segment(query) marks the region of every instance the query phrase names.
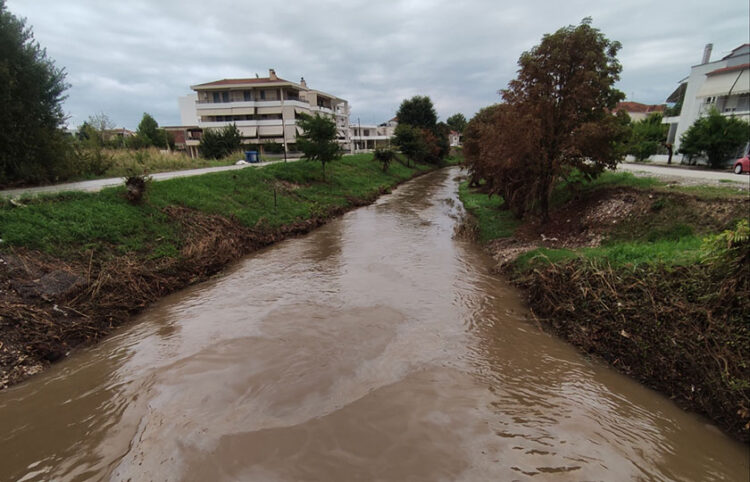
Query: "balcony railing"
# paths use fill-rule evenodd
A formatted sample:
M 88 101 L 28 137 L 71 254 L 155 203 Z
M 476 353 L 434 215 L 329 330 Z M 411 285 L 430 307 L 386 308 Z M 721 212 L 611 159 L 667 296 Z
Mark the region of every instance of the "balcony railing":
M 272 126 L 291 126 L 296 125 L 296 121 L 291 119 L 286 120 L 278 119 L 271 119 L 269 120 L 249 120 L 227 121 L 217 121 L 199 122 L 200 126 L 205 128 L 216 127 L 224 127 L 235 123 L 238 127 Z

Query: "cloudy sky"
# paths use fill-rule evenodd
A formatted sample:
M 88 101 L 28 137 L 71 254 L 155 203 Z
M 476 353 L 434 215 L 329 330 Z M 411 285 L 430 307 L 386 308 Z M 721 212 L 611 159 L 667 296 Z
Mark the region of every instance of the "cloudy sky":
M 38 40 L 58 66 L 65 67 L 71 85 L 65 107 L 73 127 L 93 114 L 104 112 L 119 126 L 135 128 L 144 111 L 152 114 L 162 126 L 180 124 L 177 97 L 190 93 L 190 85 L 226 78 L 264 76 L 274 67 L 280 77 L 297 82 L 303 75 L 309 86 L 349 100 L 352 111 L 351 122 L 380 123 L 392 117 L 402 100 L 417 94 L 431 96 L 441 119 L 460 111 L 469 118 L 480 108 L 498 101 L 497 91 L 516 75 L 518 55 L 536 45 L 544 35 L 589 16 L 608 38 L 622 42 L 619 58 L 624 67 L 619 87 L 631 101 L 661 103 L 700 60 L 705 43 L 714 43 L 713 61 L 749 40 L 750 5 L 747 0 L 696 1 L 692 0 L 526 0 L 515 2 L 496 0 L 339 0 L 273 0 L 259 1 L 129 0 L 123 3 L 97 0 L 7 0 L 7 8 L 15 15 L 26 18 Z

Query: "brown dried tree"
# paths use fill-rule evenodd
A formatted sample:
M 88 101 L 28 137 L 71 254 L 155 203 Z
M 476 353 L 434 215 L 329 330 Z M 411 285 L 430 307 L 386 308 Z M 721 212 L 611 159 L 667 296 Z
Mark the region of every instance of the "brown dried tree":
M 548 220 L 550 196 L 556 184 L 576 169 L 586 177 L 595 177 L 607 167 L 614 167 L 621 156 L 621 142 L 627 132 L 611 111 L 624 95 L 614 87 L 622 67 L 615 57 L 621 44 L 609 40 L 598 30 L 590 26 L 590 19 L 584 19 L 580 25 L 564 27 L 553 34 L 545 35 L 539 45 L 521 55 L 518 63 L 520 67 L 518 77 L 510 82 L 508 88 L 500 91 L 504 102 L 489 109 L 478 122 L 472 121 L 467 128 L 465 151 L 470 170 L 487 181 L 488 193 L 502 195 L 507 206 L 520 216 L 538 207 L 544 220 Z M 471 145 L 471 138 L 477 131 L 479 146 Z

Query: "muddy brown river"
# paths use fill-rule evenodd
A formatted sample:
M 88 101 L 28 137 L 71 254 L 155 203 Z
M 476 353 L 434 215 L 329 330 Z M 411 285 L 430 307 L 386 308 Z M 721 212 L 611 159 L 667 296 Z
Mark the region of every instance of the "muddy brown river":
M 220 276 L 164 299 L 104 343 L 80 352 L 26 383 L 0 392 L 0 480 L 182 480 L 335 481 L 374 480 L 412 481 L 599 480 L 748 480 L 750 457 L 747 446 L 734 442 L 703 418 L 680 410 L 667 398 L 576 352 L 571 346 L 542 332 L 528 314 L 514 288 L 489 272 L 490 261 L 475 245 L 452 237 L 463 211 L 457 199 L 456 168 L 435 172 L 406 184 L 371 206 L 354 211 L 304 237 L 288 240 L 246 257 Z

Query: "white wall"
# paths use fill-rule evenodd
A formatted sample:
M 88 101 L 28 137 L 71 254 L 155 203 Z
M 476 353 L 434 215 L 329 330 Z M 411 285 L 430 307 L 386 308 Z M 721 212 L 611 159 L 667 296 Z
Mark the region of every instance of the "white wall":
M 178 103 L 182 126 L 198 126 L 198 119 L 196 113 L 197 94 L 189 94 L 185 96 L 178 97 Z

